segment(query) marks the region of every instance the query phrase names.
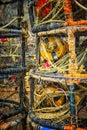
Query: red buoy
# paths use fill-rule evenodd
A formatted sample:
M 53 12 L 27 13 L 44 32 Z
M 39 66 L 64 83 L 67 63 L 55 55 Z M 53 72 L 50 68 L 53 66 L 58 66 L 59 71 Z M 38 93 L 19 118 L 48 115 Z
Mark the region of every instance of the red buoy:
M 51 10 L 52 7 L 50 2 L 48 1 L 50 0 L 37 0 L 36 3 L 36 11 L 37 15 L 39 18 L 43 18 L 48 15 Z

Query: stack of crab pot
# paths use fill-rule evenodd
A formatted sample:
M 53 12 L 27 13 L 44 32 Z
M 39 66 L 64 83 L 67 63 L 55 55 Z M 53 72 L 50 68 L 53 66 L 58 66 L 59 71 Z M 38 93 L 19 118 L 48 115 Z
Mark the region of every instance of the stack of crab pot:
M 45 129 L 62 130 L 86 130 L 87 126 L 86 122 L 87 118 L 86 109 L 87 87 L 87 57 L 86 59 L 87 53 L 87 49 L 86 45 L 87 39 L 87 21 L 86 17 L 87 13 L 86 14 L 87 9 L 85 6 L 87 0 L 82 1 L 72 0 L 74 1 L 68 0 L 29 0 L 29 14 L 32 32 L 36 34 L 36 52 L 37 66 L 31 71 L 29 75 L 30 93 L 29 117 L 30 119 L 30 130 L 34 129 L 34 127 L 41 130 Z

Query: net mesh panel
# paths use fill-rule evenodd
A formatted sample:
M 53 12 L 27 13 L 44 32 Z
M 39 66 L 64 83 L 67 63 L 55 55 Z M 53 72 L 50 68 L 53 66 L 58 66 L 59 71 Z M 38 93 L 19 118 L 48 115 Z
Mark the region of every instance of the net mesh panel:
M 87 18 L 87 11 L 83 9 L 83 8 L 78 6 L 74 1 L 75 0 L 71 0 L 72 10 L 73 19 L 76 21 L 84 19 L 85 21 Z M 87 1 L 86 0 L 82 1 L 84 0 L 80 0 L 78 1 L 82 6 L 87 7 Z
M 14 2 L 16 3 L 6 4 L 1 4 L 0 7 L 0 25 L 4 25 L 8 23 L 13 19 L 18 16 L 17 10 L 18 6 L 18 2 Z M 14 22 L 10 25 L 12 26 L 16 26 L 17 28 L 18 24 L 17 26 L 17 21 Z
M 21 55 L 21 39 L 20 38 L 16 38 L 12 39 L 12 37 L 10 41 L 10 37 L 9 39 L 8 37 L 7 42 L 3 43 L 1 40 L 0 49 L 0 61 L 1 65 L 0 63 L 0 68 L 9 67 L 15 66 L 13 67 L 17 66 L 20 66 L 21 64 L 21 58 L 22 60 Z

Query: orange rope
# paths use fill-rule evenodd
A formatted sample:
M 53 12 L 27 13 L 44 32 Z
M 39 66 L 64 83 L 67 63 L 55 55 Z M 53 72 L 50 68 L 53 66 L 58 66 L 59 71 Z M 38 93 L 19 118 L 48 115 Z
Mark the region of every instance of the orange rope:
M 79 25 L 85 25 L 86 24 L 87 26 L 87 20 L 85 20 L 73 21 L 72 11 L 71 0 L 64 0 L 64 10 L 66 18 L 68 25 L 72 26 Z
M 64 130 L 73 130 L 76 128 L 76 129 L 77 130 L 87 130 L 83 128 L 77 128 L 75 126 L 75 125 L 70 126 L 68 125 L 69 126 L 64 126 Z
M 68 20 L 68 24 L 71 26 L 80 25 L 86 24 L 87 26 L 87 20 L 82 20 L 76 21 Z

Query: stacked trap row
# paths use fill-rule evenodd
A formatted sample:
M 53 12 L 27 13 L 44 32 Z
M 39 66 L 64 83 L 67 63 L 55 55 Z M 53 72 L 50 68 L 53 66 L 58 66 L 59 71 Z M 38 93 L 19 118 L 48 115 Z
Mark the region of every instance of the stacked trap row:
M 87 118 L 86 112 L 87 84 L 87 65 L 86 67 L 87 59 L 87 48 L 86 44 L 87 40 L 87 19 L 86 15 L 87 15 L 86 1 L 78 0 L 80 1 L 72 0 L 74 1 L 68 0 L 38 0 L 34 1 L 29 0 L 29 13 L 32 32 L 36 34 L 37 38 L 36 43 L 37 47 L 36 48 L 37 68 L 30 72 L 30 109 L 29 113 L 31 121 L 31 129 L 36 126 L 41 128 L 43 127 L 47 127 L 50 129 L 66 130 L 77 129 L 81 128 L 82 130 L 87 128 L 86 122 Z M 34 121 L 38 125 L 32 125 Z
M 24 95 L 25 91 L 24 86 L 24 78 L 26 70 L 25 65 L 25 54 L 24 50 L 25 44 L 25 39 L 22 34 L 22 31 L 20 23 L 21 23 L 21 19 L 23 16 L 23 1 L 15 1 L 17 0 L 11 1 L 13 0 L 7 1 L 6 0 L 4 1 L 0 0 L 0 130 L 3 130 L 8 129 L 12 127 L 16 126 L 21 123 L 22 125 L 21 129 L 26 129 L 26 125 L 24 125 L 26 121 L 25 120 L 25 110 L 23 102 L 24 102 Z M 20 9 L 21 7 L 21 11 Z

